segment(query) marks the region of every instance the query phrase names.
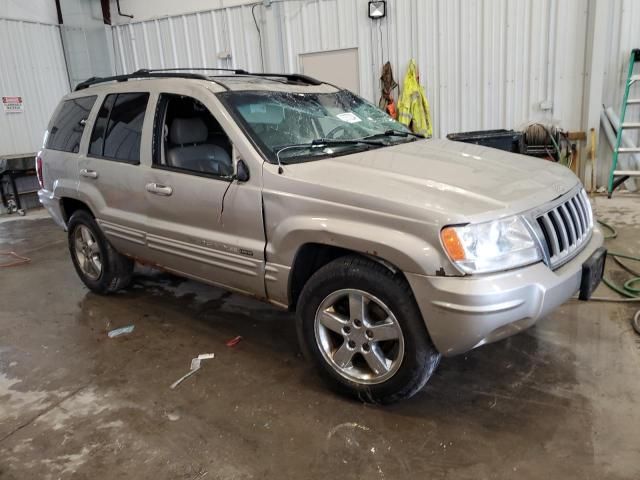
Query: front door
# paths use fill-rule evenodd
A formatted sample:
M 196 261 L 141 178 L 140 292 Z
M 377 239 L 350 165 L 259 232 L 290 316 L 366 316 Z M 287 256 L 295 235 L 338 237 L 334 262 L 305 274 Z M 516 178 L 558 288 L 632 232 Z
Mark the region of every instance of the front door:
M 208 282 L 265 297 L 263 276 L 265 240 L 262 219 L 261 196 L 261 178 L 256 171 L 246 183 L 232 180 L 239 154 L 215 115 L 216 105 L 207 91 L 186 87 L 184 91 L 176 90 L 162 92 L 155 97 L 156 106 L 152 168 L 148 172 L 145 186 L 147 211 L 147 243 L 152 261 L 168 270 Z

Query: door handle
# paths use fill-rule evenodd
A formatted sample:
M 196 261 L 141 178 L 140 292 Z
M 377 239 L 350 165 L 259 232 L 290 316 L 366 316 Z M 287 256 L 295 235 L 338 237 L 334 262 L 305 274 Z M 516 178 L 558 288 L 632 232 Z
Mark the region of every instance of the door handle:
M 158 195 L 164 196 L 168 196 L 172 195 L 173 191 L 172 187 L 160 184 L 154 183 L 148 183 L 145 188 L 149 192 Z
M 80 170 L 80 175 L 84 177 L 89 178 L 95 179 L 98 178 L 98 173 L 95 171 L 93 170 L 84 169 Z

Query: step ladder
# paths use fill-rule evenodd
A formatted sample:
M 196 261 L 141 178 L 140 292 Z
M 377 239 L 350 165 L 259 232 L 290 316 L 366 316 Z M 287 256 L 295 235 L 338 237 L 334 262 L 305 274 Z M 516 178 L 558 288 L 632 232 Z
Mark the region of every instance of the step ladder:
M 640 170 L 617 170 L 619 154 L 627 154 L 640 153 L 640 146 L 626 147 L 621 147 L 624 130 L 640 129 L 640 122 L 625 122 L 625 118 L 628 105 L 640 105 L 640 98 L 629 99 L 629 94 L 632 86 L 637 82 L 640 84 L 640 72 L 634 75 L 634 68 L 636 63 L 640 63 L 640 49 L 633 49 L 630 55 L 628 71 L 625 87 L 620 116 L 620 127 L 617 132 L 616 144 L 613 153 L 613 160 L 609 176 L 608 189 L 608 197 L 611 198 L 613 191 L 630 177 L 640 177 Z

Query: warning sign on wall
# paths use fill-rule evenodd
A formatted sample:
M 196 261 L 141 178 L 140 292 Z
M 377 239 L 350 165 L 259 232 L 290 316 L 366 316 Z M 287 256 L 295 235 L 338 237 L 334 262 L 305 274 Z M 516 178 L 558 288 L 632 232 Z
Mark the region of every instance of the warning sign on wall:
M 3 109 L 5 113 L 22 113 L 24 110 L 24 106 L 22 97 L 18 96 L 3 96 L 2 101 Z

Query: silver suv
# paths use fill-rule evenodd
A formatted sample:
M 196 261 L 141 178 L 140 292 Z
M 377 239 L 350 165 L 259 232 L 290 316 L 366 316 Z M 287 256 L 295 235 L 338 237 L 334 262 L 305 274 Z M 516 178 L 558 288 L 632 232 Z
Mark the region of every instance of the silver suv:
M 97 293 L 111 293 L 130 284 L 135 260 L 179 275 L 256 297 L 296 313 L 301 347 L 332 385 L 365 401 L 387 403 L 410 397 L 424 386 L 443 356 L 455 355 L 524 330 L 579 291 L 586 300 L 601 279 L 606 253 L 584 188 L 570 170 L 558 164 L 468 144 L 419 137 L 352 92 L 300 75 L 250 74 L 239 70 L 212 77 L 195 73 L 144 70 L 130 75 L 87 80 L 63 99 L 52 118 L 36 162 L 41 188 L 38 195 L 56 222 L 68 231 L 69 250 L 77 273 L 88 288 Z

